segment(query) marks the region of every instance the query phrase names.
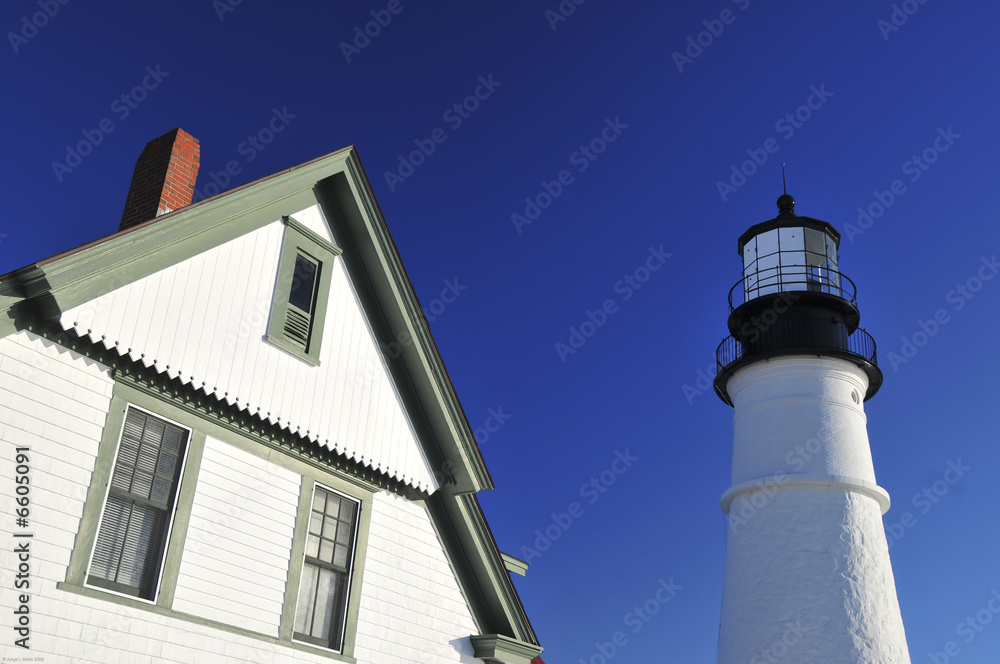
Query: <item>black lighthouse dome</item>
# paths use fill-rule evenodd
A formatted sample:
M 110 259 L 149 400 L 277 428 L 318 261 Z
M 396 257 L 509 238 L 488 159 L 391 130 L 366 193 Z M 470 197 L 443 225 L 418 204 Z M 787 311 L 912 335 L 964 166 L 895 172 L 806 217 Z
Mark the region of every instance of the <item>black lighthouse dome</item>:
M 874 395 L 882 384 L 882 375 L 876 364 L 875 342 L 859 325 L 860 319 L 854 282 L 839 271 L 839 232 L 828 222 L 794 214 L 795 199 L 786 193 L 777 199 L 779 214 L 774 218 L 754 225 L 739 237 L 738 250 L 743 262 L 743 278 L 730 289 L 728 327 L 731 334 L 717 349 L 717 374 L 715 388 L 721 399 L 732 406 L 726 387 L 729 379 L 739 367 L 776 356 L 803 354 L 839 357 L 850 360 L 864 368 L 870 379 L 865 400 Z

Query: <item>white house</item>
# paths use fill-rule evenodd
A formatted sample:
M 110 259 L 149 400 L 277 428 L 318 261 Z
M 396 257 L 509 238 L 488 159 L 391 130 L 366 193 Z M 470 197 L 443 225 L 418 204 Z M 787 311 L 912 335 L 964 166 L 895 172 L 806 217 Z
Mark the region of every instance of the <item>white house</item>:
M 179 129 L 149 143 L 138 163 L 119 232 L 0 277 L 0 448 L 3 497 L 0 610 L 5 615 L 3 653 L 60 662 L 286 662 L 384 664 L 490 663 L 529 664 L 542 651 L 508 574 L 525 566 L 498 550 L 475 495 L 493 485 L 354 149 L 348 147 L 190 206 L 199 155 L 198 142 Z

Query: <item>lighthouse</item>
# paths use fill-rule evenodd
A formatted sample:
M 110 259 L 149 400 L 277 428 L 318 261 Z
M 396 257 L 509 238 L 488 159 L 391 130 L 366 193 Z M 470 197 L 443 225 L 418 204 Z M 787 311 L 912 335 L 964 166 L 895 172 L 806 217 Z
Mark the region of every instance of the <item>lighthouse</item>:
M 721 497 L 721 508 L 728 517 L 726 564 L 719 642 L 718 664 L 761 664 L 781 661 L 798 664 L 887 664 L 910 663 L 882 519 L 890 504 L 888 493 L 876 483 L 863 406 L 883 384 L 873 338 L 861 328 L 855 285 L 839 268 L 839 233 L 830 223 L 794 213 L 795 200 L 787 193 L 778 198 L 778 216 L 750 227 L 738 240 L 743 276 L 729 292 L 729 336 L 718 346 L 715 391 L 733 410 L 734 437 L 731 486 Z

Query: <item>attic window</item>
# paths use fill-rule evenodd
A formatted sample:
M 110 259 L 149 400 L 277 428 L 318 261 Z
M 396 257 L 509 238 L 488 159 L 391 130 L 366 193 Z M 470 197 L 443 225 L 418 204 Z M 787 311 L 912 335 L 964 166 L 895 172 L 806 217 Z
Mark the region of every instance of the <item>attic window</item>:
M 320 262 L 298 252 L 295 259 L 294 273 L 285 317 L 283 334 L 288 341 L 300 346 L 303 351 L 307 351 L 310 342 L 311 322 L 312 315 L 315 307 L 316 287 L 320 270 Z
M 334 258 L 342 252 L 329 242 L 290 217 L 284 217 L 285 229 L 284 243 L 279 264 L 274 298 L 266 340 L 279 346 L 312 364 L 319 365 L 319 355 Z

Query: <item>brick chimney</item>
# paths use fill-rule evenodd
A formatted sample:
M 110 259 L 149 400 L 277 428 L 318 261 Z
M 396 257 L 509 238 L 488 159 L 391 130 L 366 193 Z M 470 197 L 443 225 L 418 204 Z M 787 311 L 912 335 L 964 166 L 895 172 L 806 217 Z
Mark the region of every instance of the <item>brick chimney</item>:
M 183 130 L 177 128 L 148 143 L 136 163 L 119 229 L 123 230 L 155 218 L 160 215 L 189 205 L 193 198 L 195 185 L 200 164 L 200 148 L 199 141 Z

